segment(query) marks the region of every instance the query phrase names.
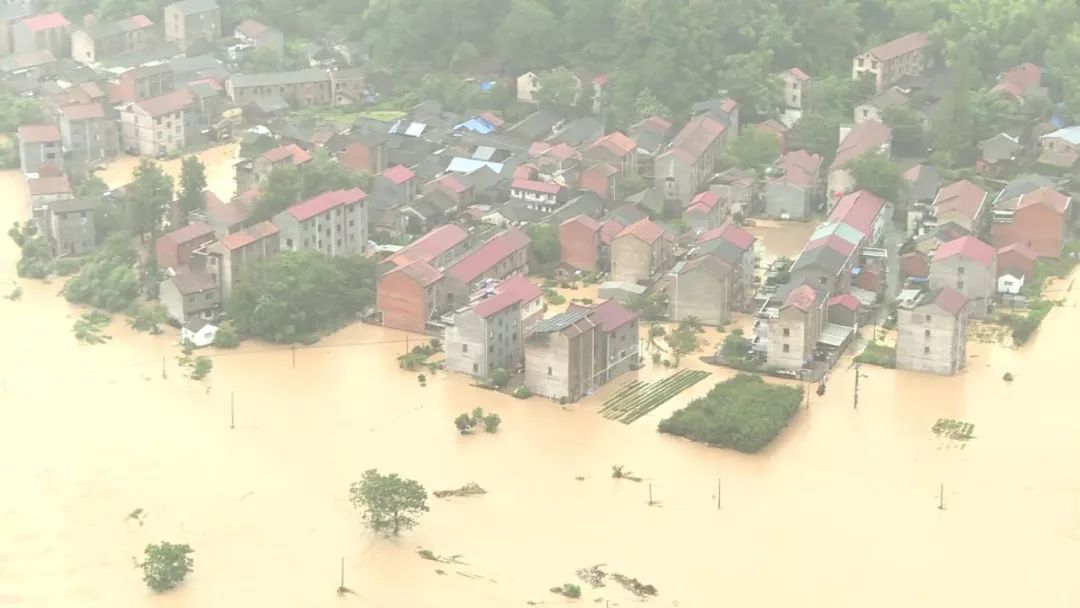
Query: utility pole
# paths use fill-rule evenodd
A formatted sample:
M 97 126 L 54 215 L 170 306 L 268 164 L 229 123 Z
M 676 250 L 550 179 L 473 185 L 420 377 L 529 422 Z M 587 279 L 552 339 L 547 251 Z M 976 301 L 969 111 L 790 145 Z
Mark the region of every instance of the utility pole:
M 292 360 L 292 366 L 295 370 L 296 364 L 296 348 L 294 344 L 291 348 Z
M 859 392 L 859 383 L 861 374 L 860 369 L 860 364 L 857 360 L 855 363 L 855 374 L 854 397 L 854 409 L 857 409 L 858 404 Z
M 230 429 L 235 429 L 235 393 L 233 390 L 230 394 Z
M 722 478 L 718 478 L 718 485 L 717 502 L 717 506 L 718 510 L 722 508 Z
M 944 485 L 942 481 L 939 490 L 939 501 L 938 510 L 945 510 L 944 501 Z
M 344 557 L 341 558 L 340 575 L 340 588 L 343 589 L 345 588 L 344 581 Z
M 166 356 L 162 356 L 162 377 L 163 379 L 167 379 L 166 365 Z
M 648 487 L 649 493 L 649 499 L 648 503 L 651 507 L 654 504 L 652 488 L 652 484 L 650 483 Z

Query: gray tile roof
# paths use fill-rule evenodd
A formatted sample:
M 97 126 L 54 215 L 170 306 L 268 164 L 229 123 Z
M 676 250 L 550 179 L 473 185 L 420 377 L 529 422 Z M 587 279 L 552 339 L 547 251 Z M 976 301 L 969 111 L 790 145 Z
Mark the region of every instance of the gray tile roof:
M 811 250 L 802 252 L 791 268 L 791 272 L 794 273 L 801 269 L 816 266 L 834 274 L 840 272 L 849 257 L 827 245 L 823 245 Z
M 539 322 L 533 329 L 533 333 L 548 333 L 562 330 L 576 322 L 587 317 L 592 311 L 590 308 L 570 310 Z
M 327 71 L 320 69 L 302 70 L 264 73 L 258 74 L 234 74 L 230 79 L 234 88 L 240 88 L 256 86 L 280 86 L 312 82 L 329 81 L 330 77 Z
M 186 15 L 204 12 L 219 8 L 219 6 L 216 0 L 181 0 L 170 5 L 166 8 L 172 8 Z

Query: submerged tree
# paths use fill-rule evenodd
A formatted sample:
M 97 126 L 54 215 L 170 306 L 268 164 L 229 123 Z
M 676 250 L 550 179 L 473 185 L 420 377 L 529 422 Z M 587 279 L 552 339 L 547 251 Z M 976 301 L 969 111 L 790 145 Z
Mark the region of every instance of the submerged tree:
M 193 551 L 190 546 L 183 544 L 175 544 L 164 541 L 157 544 L 148 544 L 144 550 L 144 560 L 138 565 L 143 571 L 143 579 L 150 588 L 156 592 L 162 592 L 173 588 L 180 584 L 193 569 L 193 560 L 190 556 Z
M 350 500 L 355 508 L 361 510 L 363 519 L 368 527 L 377 532 L 389 532 L 396 536 L 403 529 L 413 528 L 417 523 L 417 518 L 429 509 L 426 503 L 427 491 L 416 481 L 402 478 L 395 474 L 382 475 L 376 469 L 368 469 L 359 482 L 354 482 L 350 488 Z

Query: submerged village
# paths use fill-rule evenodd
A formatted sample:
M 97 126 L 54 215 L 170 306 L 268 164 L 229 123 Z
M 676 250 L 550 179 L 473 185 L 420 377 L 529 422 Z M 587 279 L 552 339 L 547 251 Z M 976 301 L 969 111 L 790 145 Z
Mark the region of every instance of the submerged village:
M 292 370 L 268 368 L 260 382 L 273 386 L 321 350 L 384 344 L 393 367 L 346 381 L 394 402 L 397 393 L 437 395 L 452 381 L 455 414 L 439 423 L 452 436 L 496 434 L 515 403 L 542 416 L 584 415 L 671 435 L 767 461 L 789 426 L 802 435 L 814 401 L 860 407 L 860 379 L 888 373 L 942 395 L 923 394 L 921 406 L 949 402 L 920 430 L 947 449 L 963 449 L 981 437 L 954 390 L 975 374 L 991 393 L 1023 381 L 1020 365 L 982 370 L 1045 337 L 1039 328 L 1056 307 L 1069 307 L 1080 244 L 1075 202 L 1080 126 L 1072 123 L 1059 75 L 1031 61 L 1007 66 L 981 91 L 943 42 L 927 32 L 910 32 L 857 51 L 841 75 L 817 76 L 805 64 L 769 71 L 768 102 L 723 88 L 676 113 L 640 95 L 629 119 L 618 112 L 618 74 L 569 66 L 479 70 L 459 83 L 422 86 L 403 102 L 393 78 L 361 39 L 296 40 L 256 17 L 240 19 L 218 0 L 180 0 L 154 13 L 112 16 L 64 14 L 34 1 L 0 5 L 0 88 L 13 122 L 0 151 L 24 196 L 5 198 L 3 219 L 14 218 L 3 313 L 9 323 L 66 298 L 80 356 L 90 358 L 154 335 L 153 358 L 178 400 L 226 400 L 234 430 L 236 390 L 222 396 L 213 383 L 246 356 L 287 352 Z M 416 525 L 431 503 L 419 483 L 370 470 L 348 495 L 369 528 L 393 536 Z M 649 577 L 580 563 L 542 597 L 660 605 L 685 595 Z M 141 566 L 151 590 L 195 593 L 182 573 L 172 580 L 146 565 L 179 545 L 148 545 Z M 638 463 L 626 461 L 599 473 L 648 490 L 648 507 L 665 507 Z M 418 555 L 442 571 L 465 566 L 458 556 L 421 548 Z M 434 493 L 434 500 L 466 498 L 491 492 L 472 482 Z M 521 605 L 520 598 L 454 589 L 452 598 L 486 597 L 491 605 Z M 399 492 L 400 512 L 377 514 L 378 491 Z M 930 506 L 945 510 L 945 482 L 931 488 Z M 365 594 L 347 583 L 344 557 L 338 596 Z M 708 500 L 722 509 L 723 480 Z M 407 605 L 437 605 L 417 595 Z M 141 507 L 129 517 L 143 526 Z

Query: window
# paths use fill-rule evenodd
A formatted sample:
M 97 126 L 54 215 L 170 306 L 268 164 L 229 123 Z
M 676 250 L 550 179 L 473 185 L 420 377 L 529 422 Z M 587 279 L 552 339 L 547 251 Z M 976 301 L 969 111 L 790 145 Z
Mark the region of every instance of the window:
M 790 337 L 790 328 L 784 328 L 783 331 L 783 337 Z
M 467 353 L 468 351 L 468 345 L 466 344 L 462 344 L 462 351 L 463 353 Z
M 550 376 L 551 376 L 553 372 L 552 367 L 549 366 L 547 370 L 547 374 Z
M 286 247 L 288 248 L 292 248 L 293 244 L 293 243 L 292 239 L 286 239 Z
M 925 314 L 925 320 L 926 322 L 930 322 L 932 319 L 931 315 L 927 314 L 926 316 Z
M 863 118 L 868 118 L 869 114 L 869 113 L 868 109 L 864 109 L 866 108 L 862 109 L 862 114 Z
M 212 300 L 213 298 L 213 293 L 211 292 L 207 292 L 205 295 L 205 299 L 208 301 Z
M 792 96 L 791 94 L 791 102 L 792 104 L 797 103 L 797 95 L 793 94 Z
M 923 349 L 924 355 L 929 355 L 930 353 L 930 348 L 928 347 L 924 347 L 924 351 Z
M 857 61 L 859 69 L 860 68 L 864 67 L 864 59 L 860 58 Z
M 965 268 L 962 266 L 958 268 L 958 274 L 965 274 Z
M 965 285 L 963 280 L 958 280 L 957 283 L 957 289 L 960 290 L 964 289 L 964 285 Z
M 819 280 L 820 284 L 823 286 L 827 284 L 827 278 L 825 277 L 820 277 Z
M 348 225 L 349 227 L 353 227 L 354 225 L 354 220 L 349 220 Z
M 926 338 L 930 338 L 931 334 L 931 330 L 929 329 L 925 329 L 924 331 L 924 335 Z
M 478 365 L 477 363 L 473 363 L 473 371 L 474 373 L 478 373 Z
M 784 353 L 789 353 L 790 351 L 790 345 L 788 344 L 783 344 L 782 351 Z

